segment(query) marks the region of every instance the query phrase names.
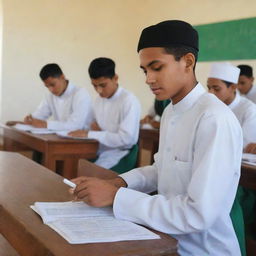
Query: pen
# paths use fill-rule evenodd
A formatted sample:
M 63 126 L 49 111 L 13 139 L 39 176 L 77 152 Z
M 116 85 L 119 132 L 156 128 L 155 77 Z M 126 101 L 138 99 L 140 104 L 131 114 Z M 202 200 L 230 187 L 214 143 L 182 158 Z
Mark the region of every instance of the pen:
M 65 179 L 64 177 L 63 182 L 73 188 L 77 187 L 76 186 L 76 184 L 72 182 L 67 179 Z

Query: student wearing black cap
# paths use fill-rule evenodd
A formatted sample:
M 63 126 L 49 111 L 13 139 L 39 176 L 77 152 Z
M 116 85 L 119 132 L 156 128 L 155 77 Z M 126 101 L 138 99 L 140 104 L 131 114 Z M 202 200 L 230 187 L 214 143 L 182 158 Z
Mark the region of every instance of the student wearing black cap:
M 254 79 L 253 74 L 253 70 L 251 66 L 247 65 L 238 65 L 238 67 L 240 70 L 240 72 L 238 84 L 238 89 L 242 95 L 249 99 L 255 103 L 256 103 L 256 86 L 253 86 Z
M 206 92 L 202 85 L 196 81 L 195 68 L 198 50 L 198 33 L 190 24 L 182 21 L 170 20 L 145 28 L 142 32 L 137 49 L 140 60 L 140 65 L 146 76 L 146 82 L 158 100 L 171 99 L 171 103 L 165 108 L 161 121 L 159 150 L 155 157 L 155 163 L 151 166 L 134 169 L 109 182 L 93 178 L 81 177 L 73 180 L 77 185 L 74 194 L 77 199 L 81 199 L 93 206 L 100 207 L 113 204 L 113 210 L 116 218 L 127 220 L 170 234 L 178 240 L 179 246 L 178 251 L 181 256 L 224 255 L 241 256 L 239 246 L 230 216 L 230 212 L 235 197 L 240 175 L 240 169 L 242 150 L 242 133 L 240 125 L 230 109 L 213 95 Z M 146 194 L 156 190 L 158 194 L 153 196 Z

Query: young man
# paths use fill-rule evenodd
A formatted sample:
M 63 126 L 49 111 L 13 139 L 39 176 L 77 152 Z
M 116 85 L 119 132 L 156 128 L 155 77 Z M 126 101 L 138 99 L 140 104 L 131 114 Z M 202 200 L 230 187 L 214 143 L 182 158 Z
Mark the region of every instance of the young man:
M 253 70 L 251 66 L 247 65 L 238 65 L 238 67 L 240 70 L 240 74 L 238 84 L 238 89 L 242 95 L 249 99 L 255 103 L 256 103 L 256 86 L 253 86 L 254 77 L 253 76 Z
M 84 127 L 89 127 L 92 120 L 92 112 L 91 101 L 90 97 L 85 88 L 80 88 L 75 86 L 66 79 L 60 67 L 56 64 L 47 64 L 42 68 L 40 72 L 40 76 L 45 86 L 49 90 L 48 94 L 38 107 L 35 112 L 30 115 L 25 117 L 24 122 L 39 128 L 47 128 L 51 130 L 69 130 L 80 129 Z M 46 120 L 51 116 L 53 116 L 53 120 Z
M 198 35 L 196 30 L 188 23 L 176 20 L 171 20 L 154 25 L 144 29 L 139 40 L 138 49 L 141 67 L 146 76 L 146 81 L 158 100 L 171 99 L 171 103 L 165 108 L 161 121 L 159 150 L 155 157 L 155 163 L 151 166 L 147 166 L 130 171 L 111 181 L 105 181 L 93 178 L 81 177 L 73 180 L 77 185 L 74 194 L 77 199 L 81 199 L 93 206 L 100 207 L 113 204 L 114 213 L 116 218 L 132 221 L 172 235 L 177 239 L 179 244 L 178 251 L 181 256 L 216 255 L 235 256 L 240 255 L 239 245 L 236 236 L 230 217 L 230 212 L 235 196 L 240 175 L 242 147 L 242 133 L 239 123 L 229 108 L 214 96 L 206 92 L 201 84 L 197 82 L 194 71 L 198 52 Z M 146 193 L 158 190 L 158 195 L 151 196 Z
M 214 94 L 222 101 L 229 106 L 229 107 L 234 113 L 239 121 L 243 131 L 243 135 L 244 147 L 245 147 L 252 142 L 256 142 L 256 105 L 248 99 L 241 97 L 237 90 L 237 86 L 240 70 L 236 67 L 228 63 L 214 63 L 211 67 L 210 73 L 208 77 L 207 84 L 209 91 Z
M 138 142 L 139 127 L 140 113 L 141 112 L 140 105 L 136 97 L 131 93 L 118 85 L 118 77 L 115 71 L 115 65 L 114 61 L 108 58 L 97 58 L 90 63 L 89 70 L 88 69 L 92 84 L 99 95 L 96 99 L 93 106 L 95 122 L 91 125 L 91 130 L 79 130 L 69 133 L 69 135 L 79 137 L 86 137 L 95 139 L 100 142 L 100 146 L 98 154 L 98 158 L 95 163 L 100 166 L 110 169 L 117 164 L 122 158 L 128 154 L 130 149 Z

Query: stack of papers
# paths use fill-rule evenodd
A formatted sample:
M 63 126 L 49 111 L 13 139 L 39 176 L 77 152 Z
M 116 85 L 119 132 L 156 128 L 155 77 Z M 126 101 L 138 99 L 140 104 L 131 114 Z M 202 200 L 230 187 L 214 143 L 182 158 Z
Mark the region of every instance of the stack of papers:
M 129 240 L 138 240 L 159 239 L 159 236 L 147 229 L 131 222 L 115 219 L 113 213 L 112 208 L 108 207 L 102 208 L 97 208 L 89 206 L 83 202 L 37 202 L 30 207 L 42 217 L 44 223 L 52 228 L 71 244 L 106 242 L 122 241 Z
M 19 130 L 24 131 L 30 132 L 34 134 L 55 134 L 61 137 L 65 138 L 76 139 L 86 140 L 89 138 L 76 137 L 70 136 L 67 134 L 71 131 L 62 131 L 50 130 L 46 128 L 37 128 L 30 125 L 22 124 L 17 124 L 13 126 L 13 127 Z
M 15 128 L 22 131 L 28 131 L 35 134 L 54 134 L 55 132 L 55 131 L 47 129 L 48 128 L 37 128 L 33 126 L 24 124 L 17 124 L 13 126 Z
M 141 129 L 150 129 L 155 130 L 155 128 L 151 125 L 152 124 L 146 123 L 141 125 Z
M 256 166 L 256 154 L 244 153 L 243 152 L 242 158 L 242 162 L 247 164 L 254 165 Z

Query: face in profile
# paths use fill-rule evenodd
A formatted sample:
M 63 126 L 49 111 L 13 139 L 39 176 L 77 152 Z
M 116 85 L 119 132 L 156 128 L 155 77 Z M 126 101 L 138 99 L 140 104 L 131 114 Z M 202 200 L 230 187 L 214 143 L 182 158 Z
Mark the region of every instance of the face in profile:
M 233 100 L 235 96 L 236 86 L 237 85 L 231 84 L 228 88 L 227 85 L 222 80 L 215 78 L 208 78 L 207 83 L 208 90 L 209 92 L 214 94 L 215 95 L 222 101 L 227 104 L 230 104 Z
M 51 93 L 55 95 L 56 96 L 61 96 L 65 90 L 67 86 L 67 82 L 64 75 L 62 75 L 58 77 L 49 77 L 43 81 L 45 85 Z
M 117 89 L 118 85 L 118 76 L 116 75 L 112 78 L 104 77 L 100 77 L 95 79 L 91 79 L 92 84 L 97 93 L 103 98 L 110 98 L 114 94 Z
M 193 67 L 187 68 L 186 56 L 184 56 L 178 61 L 175 60 L 174 56 L 165 52 L 164 48 L 158 47 L 154 47 L 150 48 L 145 48 L 139 51 L 139 55 L 140 61 L 140 66 L 144 72 L 146 76 L 146 82 L 150 87 L 150 88 L 155 95 L 158 100 L 172 99 L 173 104 L 177 103 L 180 100 L 187 94 L 186 81 L 187 81 L 189 72 L 193 71 Z
M 243 75 L 239 76 L 238 86 L 238 90 L 239 90 L 241 94 L 247 94 L 251 88 L 253 84 L 254 79 L 253 77 L 249 78 L 247 76 Z

